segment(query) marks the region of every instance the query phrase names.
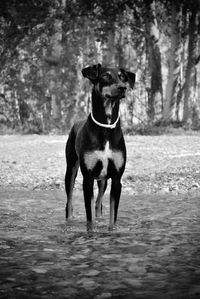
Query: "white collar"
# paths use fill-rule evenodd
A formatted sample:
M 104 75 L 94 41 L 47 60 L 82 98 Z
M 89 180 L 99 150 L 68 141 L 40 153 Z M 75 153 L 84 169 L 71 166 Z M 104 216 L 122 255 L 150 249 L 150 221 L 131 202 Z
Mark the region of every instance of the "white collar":
M 116 121 L 112 124 L 105 124 L 101 123 L 96 120 L 95 119 L 91 110 L 91 117 L 94 123 L 101 127 L 112 129 L 114 129 L 116 127 L 117 123 L 118 122 L 120 117 L 120 113 L 118 113 L 118 116 Z

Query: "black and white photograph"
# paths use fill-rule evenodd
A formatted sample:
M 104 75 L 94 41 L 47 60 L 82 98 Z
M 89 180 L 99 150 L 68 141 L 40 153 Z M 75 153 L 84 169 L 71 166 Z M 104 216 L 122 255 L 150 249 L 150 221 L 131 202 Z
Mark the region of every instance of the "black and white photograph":
M 12 0 L 0 0 L 0 299 L 196 299 L 200 298 L 200 0 Z

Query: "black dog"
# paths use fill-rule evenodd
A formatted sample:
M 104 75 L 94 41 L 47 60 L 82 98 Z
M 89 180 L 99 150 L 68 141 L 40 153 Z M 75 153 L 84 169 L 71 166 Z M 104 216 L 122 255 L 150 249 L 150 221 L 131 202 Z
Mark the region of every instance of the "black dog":
M 75 123 L 70 132 L 66 147 L 66 153 L 67 167 L 65 179 L 65 185 L 67 197 L 66 214 L 66 218 L 70 218 L 73 212 L 72 201 L 72 192 L 79 165 L 83 176 L 83 190 L 87 221 L 87 230 L 92 232 L 95 211 L 94 207 L 93 190 L 94 180 L 97 180 L 99 190 L 95 208 L 97 217 L 102 214 L 102 198 L 107 186 L 107 180 L 111 177 L 110 206 L 110 214 L 109 229 L 112 230 L 117 219 L 118 208 L 121 192 L 121 177 L 125 169 L 126 157 L 126 149 L 123 135 L 120 124 L 119 109 L 120 99 L 124 98 L 127 82 L 133 88 L 135 80 L 135 74 L 121 69 L 106 68 L 99 64 L 82 69 L 83 76 L 89 79 L 93 83 L 92 98 L 92 110 L 86 121 L 79 122 Z

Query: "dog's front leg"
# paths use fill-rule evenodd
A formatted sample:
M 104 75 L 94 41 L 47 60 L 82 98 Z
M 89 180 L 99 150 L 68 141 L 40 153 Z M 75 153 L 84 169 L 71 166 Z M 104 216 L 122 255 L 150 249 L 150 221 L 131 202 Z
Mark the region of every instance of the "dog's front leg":
M 87 222 L 87 230 L 88 232 L 93 230 L 93 224 L 95 212 L 94 209 L 94 195 L 93 191 L 94 183 L 94 179 L 88 178 L 83 178 L 83 189 L 85 206 Z
M 110 215 L 109 230 L 111 230 L 112 231 L 117 220 L 117 215 L 119 203 L 121 192 L 121 183 L 119 178 L 113 178 L 112 181 L 111 185 L 110 200 Z

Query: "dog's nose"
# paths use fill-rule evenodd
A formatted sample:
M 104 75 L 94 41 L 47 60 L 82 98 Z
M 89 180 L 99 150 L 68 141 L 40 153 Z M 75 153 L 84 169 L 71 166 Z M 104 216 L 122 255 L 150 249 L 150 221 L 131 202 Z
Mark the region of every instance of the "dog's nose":
M 126 91 L 126 87 L 122 86 L 119 86 L 118 89 L 120 92 L 125 92 Z

